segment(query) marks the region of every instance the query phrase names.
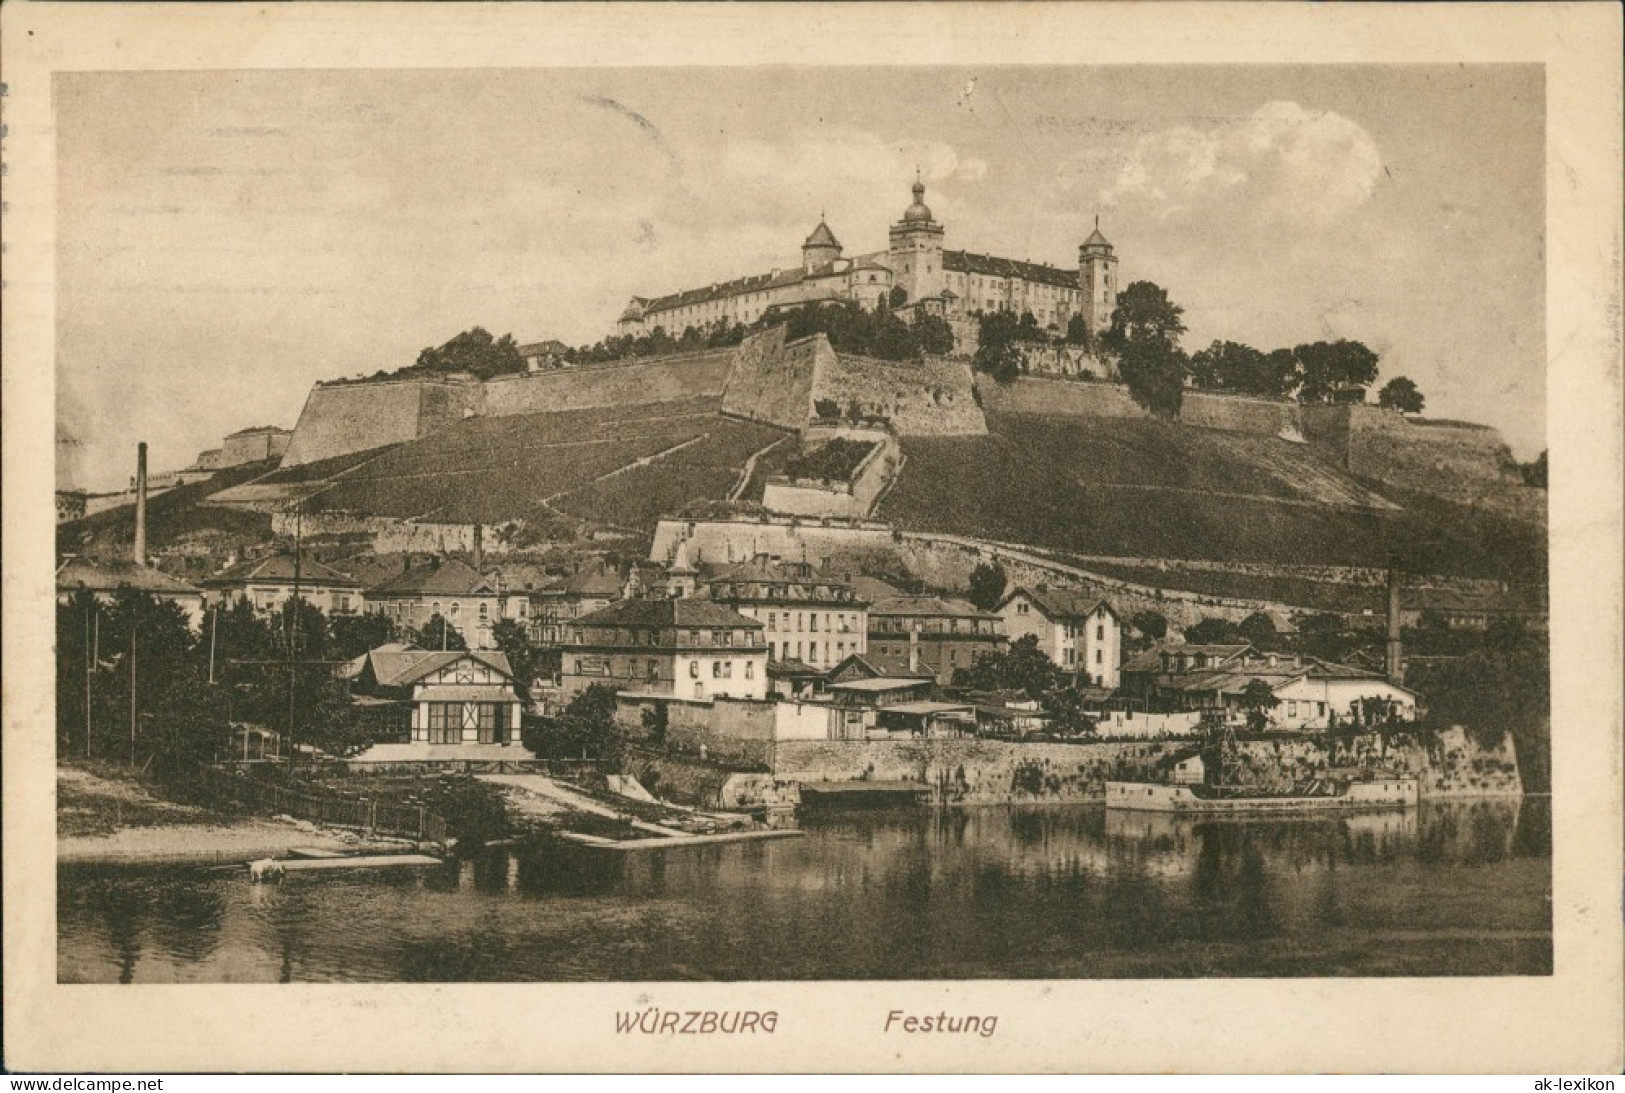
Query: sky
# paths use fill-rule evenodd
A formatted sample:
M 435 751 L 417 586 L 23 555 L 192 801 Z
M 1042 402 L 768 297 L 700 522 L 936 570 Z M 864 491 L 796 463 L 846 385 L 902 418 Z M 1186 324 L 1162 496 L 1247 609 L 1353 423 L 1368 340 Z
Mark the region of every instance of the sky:
M 1544 87 L 1539 66 L 1133 66 L 1069 67 L 722 68 L 78 73 L 58 75 L 58 425 L 81 441 L 80 486 L 117 487 L 133 473 L 135 441 L 148 440 L 154 470 L 179 468 L 235 430 L 270 423 L 292 428 L 312 382 L 410 365 L 420 351 L 475 325 L 525 341 L 593 342 L 607 334 L 630 295 L 655 295 L 799 263 L 799 245 L 823 213 L 849 254 L 882 249 L 919 169 L 948 247 L 1073 267 L 1096 216 L 1120 259 L 1120 283 L 1153 280 L 1185 309 L 1188 351 L 1224 338 L 1266 349 L 1346 336 L 1381 354 L 1379 383 L 1404 373 L 1424 390 L 1428 414 L 1495 425 L 1523 459 L 1545 447 Z

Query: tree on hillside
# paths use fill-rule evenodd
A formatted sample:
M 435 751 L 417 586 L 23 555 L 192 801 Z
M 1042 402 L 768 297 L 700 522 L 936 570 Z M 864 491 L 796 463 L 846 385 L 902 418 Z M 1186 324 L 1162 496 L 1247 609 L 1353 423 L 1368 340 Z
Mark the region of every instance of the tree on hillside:
M 956 349 L 956 339 L 952 328 L 946 319 L 936 315 L 923 314 L 916 317 L 913 325 L 915 338 L 921 350 L 926 354 L 941 356 L 950 354 Z
M 906 306 L 908 297 L 906 289 L 902 285 L 892 286 L 886 298 L 886 302 L 890 308 L 894 309 Z
M 978 347 L 972 359 L 972 368 L 990 375 L 997 383 L 1004 385 L 1014 382 L 1022 370 L 1023 356 L 1018 343 L 1020 336 L 1018 320 L 1008 311 L 995 311 L 979 317 Z
M 1167 634 L 1167 621 L 1165 617 L 1156 611 L 1146 610 L 1135 613 L 1130 620 L 1131 625 L 1142 635 L 1155 641 L 1161 641 Z
M 1252 679 L 1244 688 L 1240 697 L 1240 705 L 1245 712 L 1249 729 L 1255 732 L 1261 732 L 1269 726 L 1269 711 L 1279 705 L 1280 701 L 1274 694 L 1269 684 L 1260 679 Z
M 468 647 L 462 635 L 440 613 L 433 613 L 422 627 L 415 630 L 408 629 L 405 636 L 411 642 L 426 650 L 466 650 Z
M 979 656 L 970 668 L 957 669 L 954 674 L 954 686 L 980 691 L 1020 690 L 1033 699 L 1041 699 L 1066 682 L 1062 672 L 1038 647 L 1036 635 L 1027 635 L 1010 644 L 1006 650 Z
M 1110 328 L 1104 339 L 1106 345 L 1118 355 L 1120 373 L 1134 400 L 1158 416 L 1173 418 L 1179 413 L 1188 361 L 1179 346 L 1179 338 L 1186 331 L 1182 319 L 1183 309 L 1172 302 L 1162 288 L 1148 281 L 1137 281 L 1120 292 Z
M 332 653 L 335 659 L 353 659 L 392 640 L 394 628 L 390 619 L 381 613 L 363 613 L 352 615 L 334 615 L 329 622 L 331 637 Z
M 1305 655 L 1338 662 L 1360 643 L 1359 637 L 1351 633 L 1344 617 L 1335 613 L 1324 612 L 1307 615 L 1297 620 L 1298 635 L 1296 644 L 1298 651 Z
M 545 659 L 542 651 L 531 643 L 527 629 L 514 620 L 504 619 L 497 622 L 492 630 L 492 637 L 498 651 L 504 654 L 514 675 L 516 691 L 524 701 L 528 702 L 532 685 L 539 676 Z
M 1207 617 L 1183 630 L 1183 635 L 1187 643 L 1228 645 L 1245 644 L 1246 640 L 1237 625 L 1229 620 L 1215 617 Z
M 622 732 L 614 717 L 617 704 L 615 687 L 607 684 L 594 684 L 573 698 L 562 713 L 534 732 L 527 731 L 522 743 L 535 754 L 553 758 L 584 758 L 618 764 L 623 756 L 625 743 Z
M 1506 731 L 1512 734 L 1526 791 L 1549 791 L 1550 711 L 1550 660 L 1547 645 L 1537 637 L 1516 648 L 1488 648 L 1465 656 L 1408 670 L 1406 684 L 1427 696 L 1426 723 L 1436 731 L 1460 724 L 1481 744 L 1495 745 Z
M 468 372 L 483 380 L 499 375 L 520 373 L 525 370 L 525 364 L 511 335 L 505 334 L 498 340 L 482 327 L 475 327 L 455 336 L 439 347 L 424 348 L 420 353 L 415 366 L 418 370 L 440 373 Z
M 1083 315 L 1075 314 L 1069 318 L 1063 340 L 1067 344 L 1081 347 L 1087 350 L 1092 348 L 1095 340 Z
M 1378 395 L 1378 404 L 1383 407 L 1397 409 L 1406 413 L 1419 413 L 1423 410 L 1425 401 L 1423 394 L 1412 380 L 1404 376 L 1396 376 L 1382 387 Z
M 1289 351 L 1276 351 L 1265 353 L 1244 344 L 1217 340 L 1191 356 L 1190 372 L 1193 386 L 1271 398 L 1285 398 L 1295 386 L 1297 375 L 1297 362 Z
M 976 606 L 985 611 L 991 611 L 998 605 L 1006 590 L 1007 579 L 1005 571 L 996 561 L 992 563 L 981 563 L 974 567 L 969 576 L 969 599 Z
M 1376 379 L 1378 368 L 1378 355 L 1360 342 L 1340 339 L 1332 343 L 1322 341 L 1296 346 L 1293 352 L 1299 363 L 1301 381 L 1298 398 L 1305 403 L 1334 402 L 1341 393 L 1366 388 Z
M 1239 625 L 1238 630 L 1243 640 L 1261 650 L 1269 650 L 1275 648 L 1277 637 L 1277 630 L 1270 616 L 1262 612 L 1255 612 L 1243 620 Z

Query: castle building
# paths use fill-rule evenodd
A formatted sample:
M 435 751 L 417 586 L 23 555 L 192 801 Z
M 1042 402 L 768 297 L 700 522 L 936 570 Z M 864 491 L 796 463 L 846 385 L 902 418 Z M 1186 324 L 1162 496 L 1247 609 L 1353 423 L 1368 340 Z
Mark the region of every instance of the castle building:
M 843 246 L 823 219 L 802 244 L 800 265 L 658 297 L 633 297 L 617 321 L 615 335 L 645 335 L 659 328 L 676 337 L 689 327 L 706 328 L 721 322 L 750 324 L 775 308 L 830 301 L 854 301 L 871 310 L 889 298 L 894 287 L 904 290 L 902 307 L 961 321 L 983 311 L 1032 312 L 1041 326 L 1064 331 L 1073 315 L 1082 315 L 1094 334 L 1109 326 L 1118 291 L 1117 258 L 1098 226 L 1080 247 L 1077 270 L 944 248 L 945 228 L 925 202 L 925 184 L 917 178 L 912 188 L 913 201 L 888 231 L 888 249 L 845 258 Z

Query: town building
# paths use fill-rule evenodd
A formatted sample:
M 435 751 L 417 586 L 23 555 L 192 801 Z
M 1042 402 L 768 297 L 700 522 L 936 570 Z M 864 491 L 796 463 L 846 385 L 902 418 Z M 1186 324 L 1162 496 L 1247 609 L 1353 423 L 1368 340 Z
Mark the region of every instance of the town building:
M 114 602 L 119 592 L 127 589 L 146 593 L 158 601 L 175 605 L 185 617 L 189 627 L 195 631 L 200 627 L 205 610 L 205 597 L 202 589 L 152 568 L 129 561 L 103 562 L 72 556 L 59 565 L 55 573 L 57 603 L 67 605 L 81 592 L 92 592 L 99 604 L 107 605 Z
M 763 635 L 771 661 L 799 661 L 815 669 L 827 669 L 852 655 L 862 655 L 867 649 L 868 604 L 856 595 L 850 583 L 843 577 L 805 562 L 790 562 L 761 553 L 751 560 L 722 568 L 704 580 L 701 594 L 763 624 Z
M 1163 644 L 1143 651 L 1128 659 L 1121 667 L 1119 692 L 1123 698 L 1144 708 L 1157 693 L 1159 685 L 1174 674 L 1198 670 L 1214 669 L 1237 662 L 1254 651 L 1250 644 L 1193 644 Z
M 560 341 L 551 339 L 517 346 L 517 351 L 525 363 L 527 372 L 536 372 L 561 367 L 566 364 L 565 355 L 568 351 L 568 347 Z
M 990 311 L 1032 312 L 1041 327 L 1065 331 L 1072 316 L 1081 315 L 1090 330 L 1098 335 L 1109 326 L 1118 291 L 1117 256 L 1097 225 L 1080 247 L 1076 270 L 945 248 L 946 229 L 925 202 L 925 184 L 917 178 L 912 188 L 913 201 L 889 230 L 887 249 L 850 256 L 823 219 L 802 244 L 800 263 L 765 273 L 654 297 L 633 296 L 615 326 L 617 335 L 644 335 L 658 328 L 675 337 L 689 327 L 704 328 L 721 323 L 750 324 L 774 309 L 828 301 L 852 301 L 872 310 L 901 288 L 904 307 L 957 320 Z
M 1002 617 L 1006 636 L 1012 643 L 1027 636 L 1035 636 L 1039 648 L 1051 661 L 1069 673 L 1081 676 L 1096 687 L 1114 690 L 1119 686 L 1122 649 L 1121 623 L 1118 614 L 1106 600 L 1073 592 L 1053 590 L 1041 586 L 1034 588 L 1018 587 L 1007 593 L 995 611 Z
M 765 699 L 768 693 L 767 652 L 762 636 L 763 624 L 717 603 L 695 598 L 659 598 L 625 599 L 569 622 L 562 648 L 561 691 L 566 700 L 595 684 L 609 684 L 621 690 L 675 695 L 695 699 L 721 697 Z
M 565 644 L 568 627 L 581 617 L 597 612 L 620 599 L 624 584 L 616 573 L 603 567 L 587 567 L 535 590 L 530 595 L 530 629 L 533 642 L 539 645 L 553 647 Z
M 511 669 L 504 653 L 484 651 L 427 651 L 393 644 L 370 651 L 354 674 L 350 688 L 369 719 L 377 726 L 395 729 L 396 742 L 417 745 L 480 744 L 519 745 L 522 708 Z
M 420 628 L 437 614 L 459 634 L 471 649 L 494 649 L 493 627 L 502 616 L 504 596 L 495 583 L 462 560 L 434 557 L 429 563 L 412 567 L 364 592 L 365 611 L 387 616 L 398 628 Z
M 929 595 L 901 595 L 877 601 L 869 607 L 868 659 L 890 671 L 898 667 L 909 673 L 928 673 L 944 686 L 951 684 L 955 670 L 970 667 L 978 657 L 1003 650 L 1006 642 L 1001 615 L 981 611 L 966 601 Z
M 1299 654 L 1258 652 L 1250 647 L 1215 646 L 1211 647 L 1170 647 L 1155 651 L 1158 670 L 1150 679 L 1148 697 L 1150 705 L 1172 711 L 1195 711 L 1239 726 L 1248 722 L 1248 686 L 1260 681 L 1267 686 L 1276 704 L 1264 711 L 1269 730 L 1320 731 L 1335 723 L 1346 725 L 1394 720 L 1408 722 L 1417 718 L 1418 694 L 1374 672 Z M 1133 675 L 1142 676 L 1151 659 L 1150 653 L 1137 658 Z
M 293 595 L 296 585 L 300 598 L 329 616 L 360 613 L 362 606 L 362 585 L 350 576 L 309 558 L 302 558 L 296 570 L 294 555 L 290 553 L 279 553 L 241 562 L 202 582 L 208 605 L 228 606 L 245 600 L 261 613 L 279 610 Z

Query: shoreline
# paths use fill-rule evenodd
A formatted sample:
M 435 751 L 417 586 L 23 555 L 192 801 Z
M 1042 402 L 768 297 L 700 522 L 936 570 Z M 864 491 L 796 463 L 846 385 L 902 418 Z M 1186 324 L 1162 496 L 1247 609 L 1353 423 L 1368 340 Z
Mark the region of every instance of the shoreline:
M 214 865 L 237 864 L 270 857 L 285 857 L 292 849 L 306 847 L 352 853 L 367 850 L 397 850 L 414 845 L 411 841 L 360 837 L 290 821 L 259 818 L 215 824 L 173 824 L 123 828 L 106 836 L 58 836 L 56 844 L 57 865 Z

